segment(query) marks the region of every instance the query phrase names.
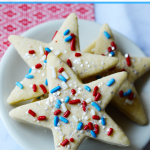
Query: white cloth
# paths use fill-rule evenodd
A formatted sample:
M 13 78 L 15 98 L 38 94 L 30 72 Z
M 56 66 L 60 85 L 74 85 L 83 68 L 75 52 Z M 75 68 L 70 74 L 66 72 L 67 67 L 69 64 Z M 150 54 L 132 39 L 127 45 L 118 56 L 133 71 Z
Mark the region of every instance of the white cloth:
M 150 56 L 150 21 L 149 17 L 150 13 L 150 4 L 95 4 L 95 12 L 96 22 L 101 23 L 99 24 L 107 23 L 111 26 L 110 27 L 121 33 L 131 40 L 132 41 L 141 48 L 142 51 L 148 56 Z

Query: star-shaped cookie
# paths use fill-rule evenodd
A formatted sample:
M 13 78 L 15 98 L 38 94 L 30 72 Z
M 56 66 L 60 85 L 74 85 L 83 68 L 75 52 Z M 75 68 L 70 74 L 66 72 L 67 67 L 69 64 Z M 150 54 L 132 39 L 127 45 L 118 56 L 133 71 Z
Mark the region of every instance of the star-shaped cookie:
M 100 76 L 106 76 L 116 72 L 125 71 L 128 73 L 128 80 L 126 80 L 120 88 L 117 94 L 116 94 L 111 102 L 122 112 L 128 116 L 131 120 L 141 125 L 142 125 L 146 124 L 147 120 L 145 113 L 136 90 L 133 83 L 137 79 L 145 73 L 150 69 L 150 58 L 148 57 L 130 57 L 129 53 L 124 55 L 126 56 L 123 56 L 117 47 L 114 37 L 111 31 L 111 30 L 107 24 L 104 24 L 101 29 L 97 40 L 95 41 L 83 51 L 85 52 L 97 54 L 102 54 L 108 56 L 113 56 L 118 58 L 119 59 L 119 63 L 113 68 L 101 74 Z M 85 83 L 86 82 L 92 81 L 87 79 L 86 79 Z M 93 80 L 97 79 L 94 76 L 92 80 Z
M 41 96 L 46 93 L 47 93 L 48 89 L 47 75 L 46 70 L 47 56 L 49 53 L 53 53 L 58 56 L 62 60 L 68 64 L 76 73 L 80 79 L 83 79 L 89 76 L 96 74 L 114 66 L 118 63 L 118 59 L 114 58 L 110 59 L 109 57 L 105 57 L 97 55 L 93 55 L 85 53 L 77 53 L 80 49 L 79 43 L 78 28 L 78 23 L 76 14 L 72 13 L 67 18 L 59 30 L 56 34 L 51 43 L 48 44 L 43 42 L 27 38 L 15 35 L 11 35 L 9 38 L 10 43 L 11 42 L 22 58 L 28 65 L 30 68 L 29 73 L 25 75 L 25 78 L 20 82 L 16 82 L 16 86 L 9 96 L 7 101 L 9 104 L 13 104 L 22 101 L 24 101 Z M 82 57 L 79 58 L 80 54 Z
M 58 57 L 53 54 L 48 55 L 47 70 L 47 74 L 49 85 L 50 94 L 48 98 L 40 101 L 24 105 L 19 107 L 12 110 L 9 114 L 13 119 L 37 125 L 51 129 L 53 133 L 55 146 L 55 150 L 62 150 L 69 149 L 76 150 L 79 146 L 82 141 L 85 137 L 89 137 L 109 143 L 121 146 L 129 146 L 130 144 L 129 140 L 123 132 L 118 126 L 106 113 L 104 109 L 110 101 L 128 75 L 126 72 L 122 72 L 114 74 L 92 82 L 87 84 L 82 84 L 82 83 L 75 74 L 66 63 L 62 62 Z M 53 66 L 55 69 L 57 78 L 54 78 L 52 71 Z M 64 68 L 65 75 L 61 72 L 57 72 L 60 68 Z

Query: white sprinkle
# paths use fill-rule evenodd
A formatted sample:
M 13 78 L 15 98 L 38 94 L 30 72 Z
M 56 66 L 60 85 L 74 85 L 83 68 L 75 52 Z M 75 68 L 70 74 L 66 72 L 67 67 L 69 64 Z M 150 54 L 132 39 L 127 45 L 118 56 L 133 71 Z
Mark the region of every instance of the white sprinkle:
M 62 83 L 63 89 L 67 89 L 68 87 L 67 83 L 63 82 Z
M 89 103 L 93 100 L 90 98 L 89 98 L 85 100 L 87 101 L 85 102 Z
M 66 112 L 67 110 L 65 103 L 62 103 L 61 106 L 63 110 L 63 112 Z
M 45 76 L 44 72 L 42 75 L 43 76 Z
M 112 57 L 112 54 L 110 52 L 108 56 L 111 57 Z
M 112 46 L 111 49 L 114 50 L 115 50 L 115 47 Z
M 27 110 L 26 115 L 28 115 L 29 114 Z
M 133 100 L 126 99 L 125 102 L 126 103 L 130 105 L 134 104 L 133 103 Z
M 87 116 L 85 116 L 84 119 L 87 120 L 90 118 Z
M 42 46 L 39 46 L 40 54 L 43 55 L 44 55 L 44 51 Z
M 130 54 L 125 54 L 126 59 L 129 55 Z
M 53 47 L 50 47 L 50 50 L 53 50 Z
M 81 64 L 80 67 L 83 67 L 83 64 Z
M 56 54 L 54 55 L 58 56 L 62 53 L 59 51 L 58 51 L 54 53 Z
M 91 109 L 91 112 L 92 116 L 95 115 L 95 110 L 93 109 Z
M 46 55 L 44 55 L 43 57 L 42 55 L 41 61 L 47 60 L 46 59 Z
M 71 117 L 76 121 L 74 122 L 78 122 L 78 120 L 76 116 L 74 115 Z
M 69 77 L 65 71 L 63 71 L 62 74 L 66 79 L 69 79 Z
M 56 78 L 56 71 L 54 66 L 51 66 L 50 69 L 52 69 L 52 77 L 55 78 Z
M 29 86 L 31 89 L 33 85 L 29 85 Z
M 67 145 L 67 149 L 70 149 L 72 147 L 69 145 Z

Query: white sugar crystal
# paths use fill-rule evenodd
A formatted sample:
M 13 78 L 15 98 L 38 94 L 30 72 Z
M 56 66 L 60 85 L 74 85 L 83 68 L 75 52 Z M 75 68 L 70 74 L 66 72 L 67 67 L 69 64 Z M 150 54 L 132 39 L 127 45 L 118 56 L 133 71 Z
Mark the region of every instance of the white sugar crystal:
M 126 59 L 129 55 L 130 54 L 125 54 Z
M 76 116 L 74 115 L 71 117 L 76 121 L 74 122 L 78 122 L 78 120 Z
M 50 50 L 53 50 L 53 47 L 50 47 Z
M 89 68 L 92 66 L 88 65 Z
M 94 48 L 90 51 L 93 52 L 95 51 L 95 48 Z
M 62 53 L 59 51 L 58 51 L 54 53 L 56 54 L 54 55 L 58 56 Z
M 62 103 L 61 106 L 63 110 L 63 112 L 66 112 L 67 110 L 65 103 Z
M 133 103 L 133 100 L 126 99 L 125 102 L 126 103 L 130 105 L 134 104 Z
M 81 64 L 80 67 L 83 67 L 83 64 Z
M 44 72 L 42 75 L 43 76 L 45 76 Z
M 87 116 L 85 116 L 84 119 L 87 120 L 90 118 Z
M 91 112 L 92 116 L 95 115 L 95 110 L 93 109 L 91 109 Z
M 85 64 L 88 64 L 88 61 L 86 61 Z
M 72 147 L 69 145 L 67 145 L 67 149 L 70 149 Z
M 63 71 L 62 74 L 66 79 L 69 79 L 69 77 L 65 71 Z
M 51 66 L 50 69 L 52 69 L 52 77 L 55 78 L 56 78 L 56 71 L 54 66 Z
M 43 55 L 44 55 L 44 51 L 42 46 L 39 46 L 40 54 Z
M 63 82 L 62 83 L 63 89 L 67 89 L 68 87 L 67 83 Z
M 87 101 L 85 102 L 89 103 L 93 100 L 90 98 L 89 98 L 85 100 Z
M 28 115 L 29 114 L 27 110 L 26 115 Z
M 110 52 L 108 56 L 111 57 L 112 57 L 112 54 Z

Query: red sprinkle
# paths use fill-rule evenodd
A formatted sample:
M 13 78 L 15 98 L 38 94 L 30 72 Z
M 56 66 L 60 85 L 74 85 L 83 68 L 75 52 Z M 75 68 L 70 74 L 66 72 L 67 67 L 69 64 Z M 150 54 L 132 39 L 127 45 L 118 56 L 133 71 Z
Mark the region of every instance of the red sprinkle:
M 52 41 L 56 35 L 58 31 L 56 31 L 52 38 Z
M 96 120 L 100 120 L 100 117 L 96 115 L 93 115 L 92 118 Z
M 75 38 L 73 38 L 70 43 L 70 47 L 72 51 L 75 51 L 76 50 L 75 45 L 76 42 Z
M 96 96 L 97 92 L 98 91 L 93 91 L 93 96 Z
M 45 51 L 44 54 L 46 55 L 46 59 L 47 57 L 49 53 L 50 52 Z
M 57 71 L 60 73 L 64 71 L 64 68 L 62 67 Z
M 120 71 L 126 71 L 124 68 Z
M 86 101 L 83 101 L 82 104 L 83 111 L 86 111 L 86 107 L 87 105 Z
M 73 95 L 77 94 L 76 93 L 76 90 L 75 89 L 71 89 L 72 96 Z
M 73 100 L 69 101 L 69 104 L 76 104 L 81 102 L 80 99 L 75 99 L 77 100 Z
M 98 124 L 95 124 L 94 128 L 95 126 L 95 133 L 98 134 L 99 132 L 99 128 Z
M 36 113 L 30 109 L 29 108 L 28 113 L 34 117 L 36 116 Z
M 69 58 L 67 61 L 68 66 L 71 67 L 72 67 L 72 64 Z
M 112 46 L 113 46 L 116 51 L 116 45 L 112 40 L 111 45 Z
M 40 121 L 45 120 L 46 120 L 46 116 L 39 116 L 37 119 Z
M 100 54 L 103 56 L 105 56 L 105 54 Z
M 42 66 L 42 64 L 38 63 L 40 64 L 36 64 L 35 67 L 37 69 L 41 68 Z
M 112 129 L 111 127 L 107 133 L 108 137 L 109 136 L 112 134 L 113 130 L 113 127 Z
M 95 86 L 94 89 L 94 91 L 97 91 L 98 90 L 98 86 Z
M 133 99 L 134 95 L 132 92 L 131 92 L 129 96 L 128 97 L 130 100 Z
M 75 57 L 80 57 L 81 55 L 81 53 L 75 53 Z
M 69 141 L 74 142 L 74 139 L 72 138 L 69 139 L 71 140 Z
M 35 93 L 37 91 L 37 87 L 36 84 L 33 84 L 32 88 Z
M 86 130 L 90 127 L 87 125 L 86 125 L 84 126 L 84 130 Z
M 66 118 L 70 115 L 70 111 L 68 109 L 64 114 L 63 116 Z
M 102 95 L 98 92 L 95 97 L 94 100 L 97 101 L 98 101 L 98 100 L 101 96 Z
M 47 90 L 43 84 L 40 85 L 40 86 L 42 90 L 46 95 L 47 91 Z
M 93 130 L 93 125 L 90 121 L 88 124 L 89 129 L 92 130 Z
M 69 35 L 73 37 L 71 38 L 75 38 L 77 36 L 72 33 Z
M 33 50 L 29 50 L 28 53 L 31 54 L 35 54 L 35 51 Z
M 66 139 L 60 144 L 64 147 L 69 143 L 68 139 Z
M 119 92 L 120 97 L 123 97 L 123 91 L 122 90 L 120 91 Z
M 108 47 L 108 52 L 110 53 L 112 51 L 111 47 Z
M 131 63 L 129 54 L 127 54 L 128 56 L 126 58 L 126 62 L 128 66 L 131 66 Z
M 61 109 L 60 111 L 59 109 L 55 111 L 54 114 L 55 115 L 59 115 L 61 113 Z

